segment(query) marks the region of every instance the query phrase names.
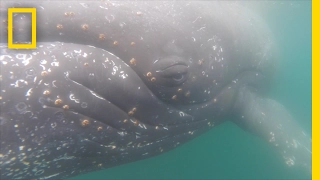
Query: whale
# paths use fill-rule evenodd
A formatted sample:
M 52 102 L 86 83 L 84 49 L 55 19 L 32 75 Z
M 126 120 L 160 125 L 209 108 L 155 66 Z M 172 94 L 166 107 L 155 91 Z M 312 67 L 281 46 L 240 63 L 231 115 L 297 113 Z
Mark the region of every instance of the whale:
M 184 144 L 223 123 L 229 121 L 266 141 L 281 155 L 286 165 L 300 167 L 311 173 L 311 139 L 297 123 L 287 109 L 278 102 L 266 96 L 270 88 L 278 61 L 275 40 L 263 20 L 235 3 L 226 2 L 152 1 L 123 2 L 97 1 L 88 2 L 20 1 L 8 1 L 1 3 L 2 24 L 0 34 L 1 88 L 0 115 L 1 137 L 0 157 L 1 179 L 63 179 L 160 155 Z M 8 39 L 7 18 L 8 8 L 37 8 L 37 49 L 9 49 L 7 45 Z M 13 16 L 13 42 L 18 43 L 31 43 L 32 18 L 30 14 L 18 13 Z

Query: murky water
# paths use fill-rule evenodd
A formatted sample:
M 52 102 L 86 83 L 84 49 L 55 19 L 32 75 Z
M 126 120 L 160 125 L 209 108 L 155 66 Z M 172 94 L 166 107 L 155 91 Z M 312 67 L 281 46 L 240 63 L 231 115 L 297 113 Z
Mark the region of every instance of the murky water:
M 278 179 L 282 178 L 289 179 L 304 179 L 309 178 L 308 174 L 299 169 L 289 168 L 283 163 L 281 156 L 274 151 L 268 144 L 244 131 L 231 123 L 225 123 L 191 142 L 186 144 L 181 147 L 163 155 L 153 158 L 77 177 L 71 180 L 90 179 L 219 179 L 223 178 L 228 179 Z M 280 68 L 273 86 L 270 96 L 285 105 L 302 127 L 311 135 L 311 1 L 278 1 L 258 2 L 246 1 L 245 4 L 261 15 L 266 21 L 271 28 L 278 42 L 280 50 Z

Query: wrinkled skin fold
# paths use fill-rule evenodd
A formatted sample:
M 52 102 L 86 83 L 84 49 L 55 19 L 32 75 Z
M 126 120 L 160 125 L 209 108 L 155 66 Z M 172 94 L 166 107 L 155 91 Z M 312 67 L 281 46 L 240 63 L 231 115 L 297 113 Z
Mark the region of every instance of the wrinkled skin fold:
M 211 121 L 206 119 L 196 120 L 191 116 L 159 101 L 144 85 L 134 71 L 115 56 L 104 50 L 82 45 L 63 43 L 39 43 L 38 50 L 9 50 L 2 46 L 2 59 L 10 69 L 2 68 L 2 77 L 10 77 L 11 72 L 15 72 L 13 78 L 3 79 L 1 86 L 4 91 L 2 96 L 5 103 L 1 105 L 1 124 L 6 127 L 1 132 L 2 141 L 1 152 L 5 154 L 3 167 L 10 167 L 9 171 L 2 171 L 2 177 L 9 177 L 12 169 L 25 168 L 22 175 L 18 173 L 12 174 L 12 178 L 25 177 L 38 177 L 31 171 L 40 167 L 47 167 L 39 171 L 38 175 L 60 174 L 69 176 L 70 170 L 77 172 L 99 169 L 155 155 L 168 150 L 192 138 L 191 131 L 198 135 L 211 127 L 206 124 Z M 164 126 L 159 123 L 155 125 L 151 124 L 150 119 L 167 119 L 172 117 L 188 122 L 175 125 L 169 122 Z M 152 107 L 146 110 L 153 111 L 148 115 L 143 111 L 145 107 L 136 106 L 136 104 L 147 104 Z M 134 117 L 128 116 L 129 108 L 124 106 L 137 108 Z M 68 167 L 67 172 L 61 172 L 60 168 L 51 169 L 52 166 L 59 167 Z M 126 101 L 125 106 L 120 105 L 119 98 Z M 63 60 L 64 66 L 60 67 L 58 59 Z M 136 99 L 133 101 L 127 100 L 125 95 Z M 82 68 L 85 63 L 89 63 L 88 68 Z M 44 161 L 38 165 L 31 162 Z M 94 73 L 94 78 L 89 74 Z M 99 86 L 91 86 L 92 83 Z M 94 58 L 96 63 L 91 62 Z M 141 116 L 146 118 L 136 118 Z
M 155 156 L 168 151 L 196 137 L 229 119 L 243 129 L 260 137 L 273 146 L 283 157 L 285 163 L 289 166 L 298 166 L 311 173 L 311 140 L 282 105 L 265 96 L 273 77 L 277 61 L 274 42 L 271 34 L 261 18 L 235 3 L 225 2 L 172 2 L 168 1 L 150 2 L 105 2 L 101 1 L 87 2 L 7 1 L 1 4 L 1 18 L 6 18 L 8 7 L 37 7 L 37 49 L 21 50 L 7 48 L 7 31 L 5 26 L 1 27 L 0 37 L 1 85 L 0 118 L 1 136 L 0 161 L 1 179 L 62 179 Z M 30 32 L 30 16 L 18 13 L 14 18 L 14 42 L 29 42 L 32 37 L 18 35 Z

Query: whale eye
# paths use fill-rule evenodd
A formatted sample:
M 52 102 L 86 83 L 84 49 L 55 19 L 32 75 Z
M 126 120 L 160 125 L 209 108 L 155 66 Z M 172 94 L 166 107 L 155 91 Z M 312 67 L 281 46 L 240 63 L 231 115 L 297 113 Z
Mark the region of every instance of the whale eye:
M 170 66 L 166 68 L 161 71 L 161 77 L 165 79 L 165 83 L 164 85 L 172 86 L 176 86 L 181 84 L 186 81 L 186 75 L 188 72 L 188 68 L 186 64 L 181 63 L 177 63 L 177 64 L 170 65 Z
M 180 57 L 176 56 L 171 56 L 162 59 L 157 62 L 154 66 L 156 74 L 157 83 L 158 85 L 169 86 L 176 86 L 180 85 L 186 81 L 187 80 L 188 66 L 184 59 Z
M 172 77 L 172 79 L 176 81 L 181 81 L 184 77 L 184 75 L 182 74 L 178 74 Z

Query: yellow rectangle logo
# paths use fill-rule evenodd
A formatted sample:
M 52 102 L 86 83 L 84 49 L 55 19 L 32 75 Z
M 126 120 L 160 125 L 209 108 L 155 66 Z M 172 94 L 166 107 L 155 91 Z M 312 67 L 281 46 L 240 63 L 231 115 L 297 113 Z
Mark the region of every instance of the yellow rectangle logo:
M 35 49 L 36 47 L 36 8 L 8 8 L 8 48 L 11 49 Z M 13 13 L 31 13 L 32 21 L 32 39 L 31 44 L 13 44 Z

